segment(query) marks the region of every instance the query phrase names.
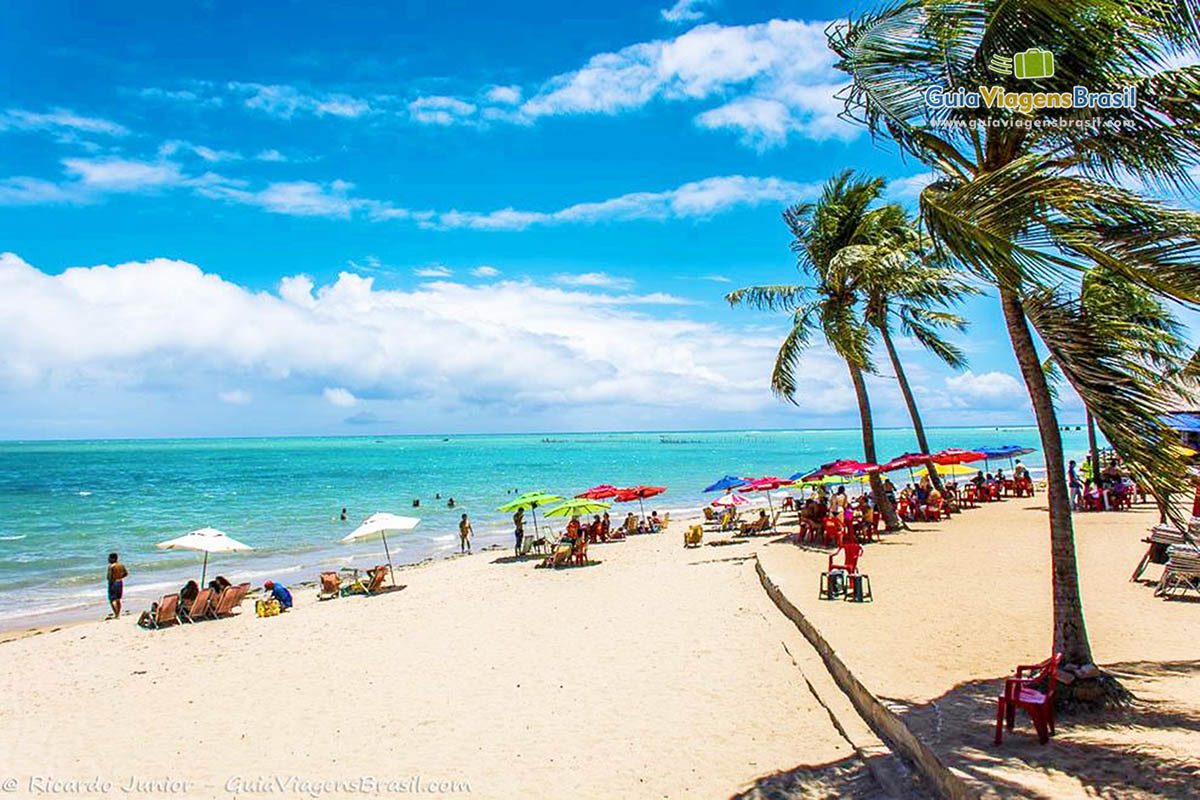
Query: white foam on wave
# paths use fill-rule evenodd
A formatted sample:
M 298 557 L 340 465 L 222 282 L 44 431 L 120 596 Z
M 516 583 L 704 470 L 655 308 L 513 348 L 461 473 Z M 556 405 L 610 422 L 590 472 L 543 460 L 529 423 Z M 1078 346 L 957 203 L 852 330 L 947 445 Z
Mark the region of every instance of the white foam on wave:
M 83 490 L 77 492 L 77 496 L 84 497 L 91 496 L 94 492 Z
M 26 538 L 26 534 L 16 534 L 18 535 L 4 536 L 0 536 L 0 541 L 17 541 L 22 540 Z

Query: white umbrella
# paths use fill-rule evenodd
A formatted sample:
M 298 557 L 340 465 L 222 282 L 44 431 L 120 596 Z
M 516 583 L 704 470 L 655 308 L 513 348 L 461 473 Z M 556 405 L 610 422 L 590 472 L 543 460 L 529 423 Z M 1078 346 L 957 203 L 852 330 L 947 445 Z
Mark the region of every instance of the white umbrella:
M 401 516 L 384 512 L 378 512 L 369 517 L 353 531 L 342 539 L 343 542 L 361 541 L 378 535 L 382 538 L 384 545 L 389 567 L 389 574 L 395 586 L 393 569 L 386 537 L 386 531 L 399 531 L 410 530 L 416 527 L 420 522 L 420 518 Z
M 204 563 L 201 583 L 203 587 L 206 571 L 208 554 L 252 550 L 250 546 L 233 539 L 222 531 L 209 527 L 205 527 L 191 532 L 178 538 L 162 542 L 156 545 L 159 549 L 184 549 L 204 552 Z

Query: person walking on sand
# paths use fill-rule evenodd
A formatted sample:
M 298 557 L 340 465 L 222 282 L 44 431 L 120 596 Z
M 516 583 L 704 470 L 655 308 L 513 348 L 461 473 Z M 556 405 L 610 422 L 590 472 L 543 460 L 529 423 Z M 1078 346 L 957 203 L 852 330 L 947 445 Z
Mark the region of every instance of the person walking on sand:
M 524 535 L 523 521 L 524 519 L 524 508 L 518 508 L 513 516 L 515 543 L 515 556 L 520 557 Z
M 107 618 L 116 619 L 120 617 L 122 608 L 123 586 L 123 581 L 129 574 L 127 569 L 119 560 L 118 552 L 109 553 L 106 575 L 107 579 L 107 596 L 113 613 Z
M 460 553 L 471 553 L 471 544 L 470 539 L 472 531 L 472 527 L 467 514 L 463 513 L 459 522 L 460 542 Z

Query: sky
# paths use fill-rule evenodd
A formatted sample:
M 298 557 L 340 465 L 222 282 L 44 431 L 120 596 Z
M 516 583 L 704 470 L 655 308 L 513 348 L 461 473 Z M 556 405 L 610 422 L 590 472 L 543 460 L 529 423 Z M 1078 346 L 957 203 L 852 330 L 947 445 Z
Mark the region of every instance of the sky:
M 17 0 L 5 5 L 0 47 L 5 80 L 0 108 L 0 438 L 31 438 L 842 427 L 858 424 L 846 367 L 819 345 L 805 357 L 799 407 L 775 399 L 767 379 L 787 318 L 728 306 L 722 295 L 742 285 L 800 281 L 780 211 L 814 196 L 823 180 L 845 167 L 889 178 L 888 199 L 911 204 L 929 174 L 838 116 L 840 85 L 822 31 L 848 8 L 844 3 L 674 2 L 479 3 L 233 2 L 99 4 Z M 951 372 L 903 340 L 902 352 L 928 425 L 1028 423 L 1030 410 L 993 296 L 964 305 L 973 327 L 957 340 L 970 357 L 969 369 Z M 869 383 L 878 425 L 905 425 L 908 419 L 889 369 Z M 1066 397 L 1062 415 L 1079 418 L 1078 400 Z

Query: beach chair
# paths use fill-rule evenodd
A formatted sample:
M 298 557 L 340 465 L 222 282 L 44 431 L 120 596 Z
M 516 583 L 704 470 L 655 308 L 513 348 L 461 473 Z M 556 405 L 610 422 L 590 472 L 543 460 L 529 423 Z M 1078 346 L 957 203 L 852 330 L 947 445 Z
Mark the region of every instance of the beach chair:
M 388 574 L 388 565 L 378 565 L 372 569 L 368 570 L 366 580 L 361 578 L 357 579 L 349 586 L 342 590 L 342 594 L 361 594 L 369 596 L 384 592 L 383 584 Z
M 1167 545 L 1168 557 L 1161 577 L 1153 595 L 1169 599 L 1185 597 L 1190 591 L 1200 594 L 1200 550 L 1185 544 Z
M 150 609 L 139 618 L 139 624 L 150 629 L 158 629 L 179 623 L 178 615 L 178 595 L 171 594 L 162 597 L 158 603 L 152 605 Z
M 684 544 L 685 548 L 694 546 L 697 547 L 701 546 L 703 538 L 703 525 L 693 525 L 687 529 L 684 535 Z
M 206 617 L 213 620 L 223 617 L 231 616 L 234 600 L 238 593 L 236 586 L 230 585 L 221 590 L 211 601 L 208 609 L 206 613 Z
M 670 512 L 665 512 L 660 519 L 659 530 L 660 532 L 666 530 L 670 522 Z
M 341 577 L 338 572 L 329 571 L 331 572 L 323 572 L 319 574 L 320 589 L 317 595 L 318 601 L 333 599 L 341 596 Z
M 1057 671 L 1063 655 L 1059 653 L 1038 664 L 1017 666 L 1015 676 L 1006 678 L 1004 692 L 997 700 L 997 711 L 994 744 L 1002 745 L 1002 734 L 1005 724 L 1010 731 L 1014 728 L 1016 710 L 1021 709 L 1026 711 L 1034 725 L 1040 743 L 1044 745 L 1055 731 L 1054 696 L 1057 684 Z
M 581 537 L 575 544 L 572 549 L 572 557 L 576 566 L 585 566 L 588 562 L 587 555 L 588 543 L 586 539 Z
M 719 522 L 718 516 L 710 506 L 704 506 L 702 510 L 704 516 L 705 522 L 710 522 L 714 523 Z
M 192 623 L 204 619 L 207 615 L 214 596 L 214 591 L 210 588 L 205 588 L 199 592 L 193 602 L 182 609 L 180 615 L 183 620 Z

